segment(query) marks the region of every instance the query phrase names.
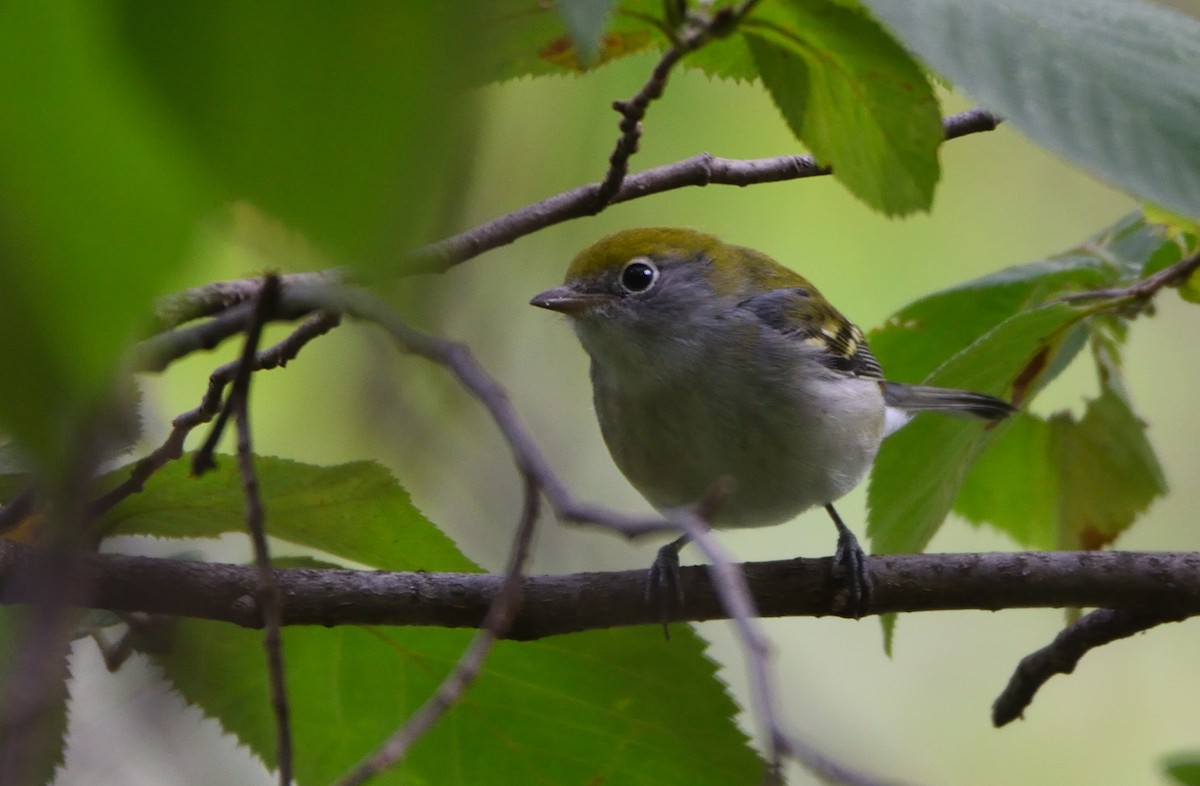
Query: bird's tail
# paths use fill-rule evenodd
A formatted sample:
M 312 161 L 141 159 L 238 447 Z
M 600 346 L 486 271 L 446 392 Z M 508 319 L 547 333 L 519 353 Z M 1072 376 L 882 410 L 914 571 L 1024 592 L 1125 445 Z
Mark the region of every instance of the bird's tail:
M 890 382 L 885 382 L 883 388 L 884 401 L 888 406 L 910 413 L 926 411 L 938 411 L 967 414 L 990 420 L 1000 420 L 1016 411 L 1015 407 L 1006 401 L 986 394 L 954 389 Z

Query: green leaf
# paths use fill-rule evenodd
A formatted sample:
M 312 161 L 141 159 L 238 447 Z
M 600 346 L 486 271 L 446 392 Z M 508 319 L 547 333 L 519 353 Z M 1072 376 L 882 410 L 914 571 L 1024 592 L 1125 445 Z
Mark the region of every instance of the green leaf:
M 596 52 L 591 60 L 584 58 L 562 14 L 554 13 L 553 6 L 538 0 L 495 0 L 481 9 L 486 18 L 483 26 L 485 62 L 479 73 L 481 82 L 501 81 L 520 77 L 579 73 L 619 58 L 655 47 L 667 46 L 667 37 L 651 22 L 661 10 L 661 4 L 652 0 L 625 0 L 610 17 L 609 24 L 596 40 Z M 599 5 L 610 5 L 610 0 L 603 0 Z
M 1100 397 L 1090 402 L 1082 419 L 1077 422 L 1065 413 L 1052 417 L 1050 423 L 1054 451 L 1051 457 L 1058 469 L 1059 491 L 1058 519 L 1059 542 L 1063 548 L 1097 549 L 1113 541 L 1153 500 L 1167 492 L 1166 482 L 1152 447 L 1146 437 L 1144 422 L 1135 415 L 1125 397 L 1110 385 L 1106 385 Z
M 220 179 L 226 200 L 247 200 L 304 233 L 314 243 L 355 264 L 394 264 L 395 253 L 440 234 L 450 213 L 457 210 L 464 160 L 470 159 L 472 102 L 465 99 L 464 89 L 480 62 L 482 28 L 474 2 L 392 3 L 314 3 L 209 1 L 200 3 L 165 3 L 130 0 L 119 4 L 123 42 L 157 100 L 209 170 Z
M 1008 534 L 1023 546 L 1035 549 L 1053 549 L 1057 544 L 1057 510 L 1060 486 L 1056 467 L 1052 466 L 1053 438 L 1049 425 L 1042 419 L 1024 412 L 1011 417 L 1012 422 L 980 458 L 965 480 L 953 508 L 970 521 L 977 523 L 987 521 Z
M 869 335 L 869 343 L 891 380 L 915 382 L 926 379 L 944 360 L 964 350 L 1007 318 L 1063 294 L 1108 287 L 1132 280 L 1141 274 L 1147 257 L 1166 242 L 1160 233 L 1134 213 L 1125 217 L 1068 252 L 1046 260 L 1015 266 L 918 299 L 896 313 Z M 1063 356 L 1067 361 L 1074 353 Z
M 1188 751 L 1171 755 L 1164 760 L 1163 767 L 1165 774 L 1177 783 L 1183 786 L 1200 786 L 1200 752 Z
M 59 470 L 78 450 L 74 428 L 95 408 L 112 382 L 120 356 L 147 314 L 163 282 L 184 264 L 197 219 L 218 201 L 179 135 L 148 98 L 112 25 L 112 4 L 67 0 L 61 2 L 0 4 L 0 151 L 0 287 L 4 297 L 0 315 L 0 365 L 9 370 L 0 381 L 0 429 L 20 442 L 26 457 L 44 471 Z
M 562 783 L 653 784 L 679 781 L 714 785 L 758 781 L 763 765 L 733 721 L 737 709 L 718 680 L 701 640 L 689 629 L 679 629 L 668 644 L 655 626 L 574 634 L 530 643 L 500 642 L 463 700 L 416 745 L 402 767 L 378 779 L 383 783 L 494 784 Z M 474 633 L 459 629 L 343 627 L 331 629 L 287 628 L 283 634 L 299 782 L 328 783 L 366 755 L 427 699 L 461 654 Z M 385 469 L 366 463 L 316 467 L 278 459 L 257 459 L 270 534 L 382 569 L 477 571 L 444 536 L 420 516 Z M 171 652 L 154 656 L 179 692 L 273 766 L 275 733 L 266 684 L 261 633 L 210 622 L 189 620 L 180 622 Z M 241 528 L 241 489 L 232 459 L 201 479 L 188 478 L 179 461 L 154 477 L 144 494 L 129 499 L 108 515 L 119 533 L 199 538 Z
M 1200 216 L 1200 81 L 1195 78 L 1196 63 L 1200 61 L 1200 20 L 1157 4 L 1119 0 L 1076 0 L 1070 3 L 1047 3 L 1042 0 L 991 0 L 964 3 L 957 0 L 866 0 L 867 4 L 918 55 L 985 106 L 999 113 L 1039 144 L 1141 198 L 1189 216 Z
M 255 466 L 266 501 L 269 535 L 373 567 L 390 570 L 436 570 L 461 572 L 479 570 L 464 558 L 449 539 L 434 528 L 414 506 L 388 470 L 373 462 L 356 462 L 330 467 L 320 467 L 273 457 L 257 457 Z M 171 463 L 154 476 L 147 491 L 127 499 L 105 516 L 109 533 L 174 538 L 212 538 L 228 532 L 245 532 L 244 499 L 233 457 L 219 458 L 219 470 L 192 478 L 184 460 Z M 114 484 L 123 480 L 127 470 L 116 470 L 108 480 Z
M 937 102 L 926 77 L 905 50 L 858 6 L 823 0 L 789 0 L 776 9 L 765 5 L 743 24 L 744 35 L 764 83 L 796 137 L 806 144 L 820 162 L 834 166 L 834 175 L 864 202 L 888 215 L 901 215 L 929 208 L 939 173 L 936 150 L 944 137 Z
M 592 64 L 597 56 L 601 39 L 616 0 L 558 0 L 556 5 L 579 54 L 580 61 L 586 66 Z
M 868 488 L 869 532 L 874 553 L 917 553 L 927 545 L 952 507 L 962 483 L 989 442 L 1012 424 L 1002 422 L 994 425 L 941 416 L 921 416 L 885 441 L 876 460 Z M 973 390 L 998 395 L 1029 394 L 1045 383 L 1047 369 L 1055 368 L 1057 355 L 1070 347 L 1071 328 L 1089 314 L 1086 310 L 1059 303 L 1023 311 L 1004 321 L 940 367 L 925 380 L 928 384 Z
M 1165 480 L 1142 423 L 1131 410 L 1127 401 L 1111 387 L 1106 387 L 1100 397 L 1089 402 L 1084 416 L 1078 421 L 1068 413 L 1059 413 L 1047 420 L 1022 413 L 979 461 L 961 488 L 955 509 L 974 523 L 989 523 L 1013 537 L 1022 546 L 1041 549 L 1097 549 L 1113 541 L 1158 497 L 1166 492 Z
M 1000 394 L 1017 403 L 1028 402 L 1090 342 L 1108 392 L 1092 405 L 1081 424 L 1063 415 L 1046 422 L 1022 413 L 992 427 L 944 417 L 923 416 L 884 441 L 869 483 L 870 533 L 875 551 L 919 551 L 928 543 L 961 492 L 960 509 L 970 520 L 991 520 L 1022 543 L 1032 546 L 1101 544 L 1116 536 L 1161 490 L 1161 472 L 1137 420 L 1118 391 L 1119 351 L 1127 324 L 1098 300 L 1075 306 L 1059 301 L 1061 294 L 1129 284 L 1143 275 L 1148 261 L 1176 242 L 1134 213 L 1065 254 L 1049 260 L 1018 266 L 918 300 L 901 310 L 869 339 L 889 378 Z M 1088 473 L 1112 483 L 1114 517 L 1108 518 L 1084 500 Z M 1104 434 L 1119 434 L 1123 451 L 1099 442 Z M 1059 464 L 1088 468 L 1081 477 Z M 1130 476 L 1118 483 L 1118 465 Z
M 417 743 L 401 767 L 379 779 L 381 783 L 496 784 L 565 783 L 654 784 L 681 782 L 717 785 L 758 782 L 763 767 L 731 720 L 736 709 L 715 678 L 715 667 L 703 654 L 704 645 L 690 630 L 665 642 L 656 627 L 566 635 L 537 643 L 498 642 L 481 676 L 450 713 Z M 302 783 L 329 783 L 375 747 L 429 697 L 467 645 L 472 633 L 460 630 L 343 627 L 334 629 L 288 628 L 284 636 L 298 780 Z M 187 621 L 180 624 L 171 654 L 158 660 L 167 676 L 188 701 L 199 706 L 273 766 L 274 730 L 264 679 L 261 634 L 211 622 Z

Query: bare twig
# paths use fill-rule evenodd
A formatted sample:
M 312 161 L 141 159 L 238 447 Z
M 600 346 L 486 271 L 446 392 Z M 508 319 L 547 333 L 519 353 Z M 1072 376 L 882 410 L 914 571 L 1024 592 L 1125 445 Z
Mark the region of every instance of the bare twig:
M 507 633 L 520 606 L 522 595 L 523 572 L 538 517 L 539 491 L 535 481 L 526 474 L 524 478 L 524 503 L 505 573 L 480 629 L 465 652 L 432 696 L 409 718 L 407 722 L 370 756 L 358 764 L 338 782 L 339 786 L 355 786 L 393 766 L 402 759 L 415 742 L 432 727 L 434 723 L 448 711 L 474 680 L 496 641 Z
M 589 184 L 556 195 L 417 250 L 406 257 L 403 269 L 410 272 L 439 272 L 549 226 L 593 214 L 600 184 Z M 828 175 L 832 170 L 819 164 L 810 156 L 779 156 L 761 159 L 741 160 L 722 158 L 703 153 L 693 157 L 626 176 L 609 203 L 615 204 L 689 186 L 726 185 L 743 186 Z M 1000 121 L 986 110 L 976 109 L 946 118 L 942 123 L 948 140 L 994 129 Z
M 1059 299 L 1063 302 L 1088 302 L 1098 300 L 1132 300 L 1147 301 L 1164 288 L 1178 286 L 1186 281 L 1200 266 L 1200 251 L 1186 258 L 1128 286 L 1093 290 L 1065 295 Z
M 161 298 L 156 304 L 155 317 L 159 330 L 167 330 L 191 321 L 221 313 L 237 305 L 254 300 L 258 295 L 263 282 L 263 276 L 247 279 L 211 283 Z M 279 282 L 284 286 L 331 284 L 341 283 L 345 277 L 344 271 L 336 269 L 329 270 L 282 275 Z
M 292 780 L 292 751 L 288 701 L 282 647 L 282 597 L 273 575 L 265 529 L 265 513 L 254 463 L 248 404 L 250 383 L 256 362 L 262 330 L 274 309 L 280 293 L 279 277 L 269 273 L 265 278 L 254 304 L 251 322 L 247 327 L 245 344 L 231 385 L 226 407 L 221 414 L 232 412 L 237 427 L 237 458 L 244 491 L 246 511 L 245 516 L 254 551 L 258 582 L 255 594 L 262 614 L 264 631 L 263 644 L 267 658 L 272 706 L 276 721 L 276 749 L 280 786 L 289 786 Z M 192 466 L 196 475 L 215 466 L 211 454 L 221 427 L 220 420 Z
M 208 387 L 199 405 L 173 419 L 171 432 L 160 446 L 134 464 L 128 479 L 91 502 L 91 511 L 97 516 L 107 511 L 130 495 L 142 491 L 147 481 L 167 463 L 182 457 L 186 438 L 197 427 L 212 420 L 220 410 L 223 391 L 236 375 L 241 360 L 234 360 L 219 367 L 210 375 Z M 307 319 L 283 340 L 256 355 L 252 370 L 268 370 L 285 366 L 313 339 L 330 331 L 340 323 L 341 317 L 335 313 L 318 312 Z
M 992 719 L 995 726 L 1000 727 L 1020 717 L 1041 687 L 1056 674 L 1070 674 L 1084 655 L 1092 649 L 1135 634 L 1165 623 L 1178 622 L 1197 614 L 1194 608 L 1190 610 L 1167 604 L 1158 606 L 1114 609 L 1110 608 L 1099 609 L 1084 616 L 1060 632 L 1049 645 L 1023 658 L 1003 691 L 993 704 Z
M 650 104 L 662 96 L 672 70 L 686 55 L 700 48 L 713 39 L 730 33 L 759 1 L 747 0 L 739 6 L 718 8 L 711 12 L 703 11 L 684 12 L 681 22 L 681 29 L 671 31 L 672 44 L 659 60 L 648 79 L 631 99 L 613 101 L 612 108 L 621 114 L 619 126 L 621 133 L 609 158 L 609 167 L 595 194 L 592 212 L 598 213 L 608 206 L 619 192 L 628 172 L 628 160 L 637 152 L 643 131 L 641 123 Z

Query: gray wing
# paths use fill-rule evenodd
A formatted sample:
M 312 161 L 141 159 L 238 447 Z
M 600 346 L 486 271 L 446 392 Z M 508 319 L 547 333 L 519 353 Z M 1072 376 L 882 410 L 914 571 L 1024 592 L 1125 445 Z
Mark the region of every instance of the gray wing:
M 808 289 L 801 287 L 791 287 L 771 290 L 741 302 L 738 306 L 753 313 L 767 326 L 790 338 L 807 343 L 819 350 L 818 358 L 822 364 L 835 371 L 851 376 L 883 380 L 882 368 L 870 350 L 861 330 L 824 301 L 812 298 Z

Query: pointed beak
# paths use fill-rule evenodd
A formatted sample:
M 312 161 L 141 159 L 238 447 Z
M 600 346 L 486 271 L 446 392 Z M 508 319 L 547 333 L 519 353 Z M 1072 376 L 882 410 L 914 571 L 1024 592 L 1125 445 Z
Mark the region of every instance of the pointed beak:
M 611 296 L 600 293 L 581 292 L 569 286 L 562 286 L 540 293 L 531 299 L 530 304 L 535 306 L 570 315 L 586 311 L 601 305 L 609 301 Z

